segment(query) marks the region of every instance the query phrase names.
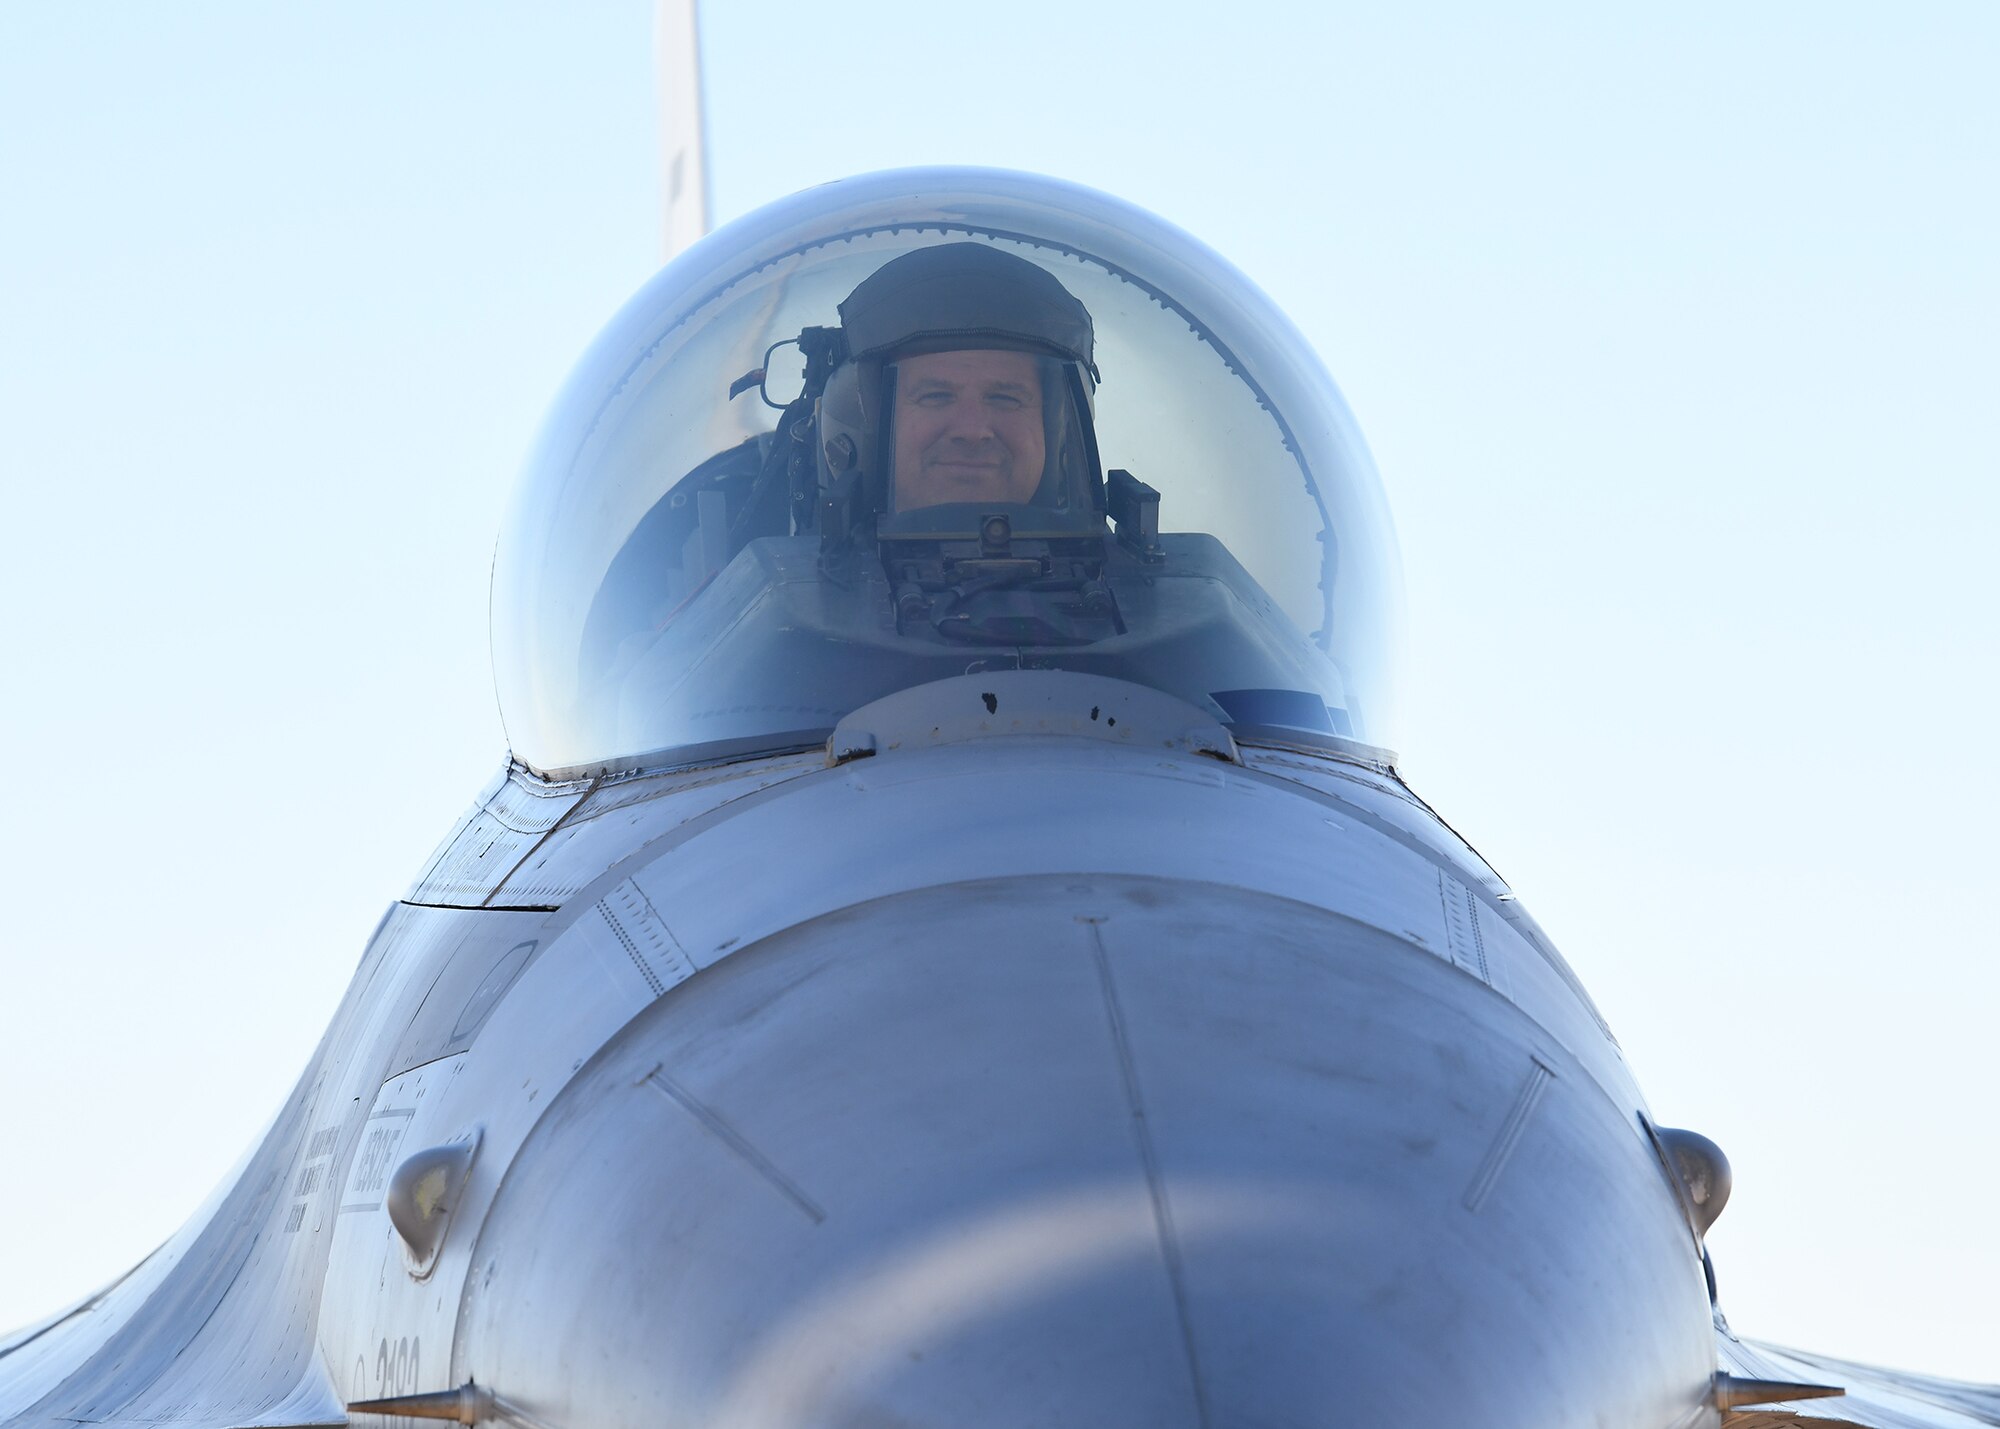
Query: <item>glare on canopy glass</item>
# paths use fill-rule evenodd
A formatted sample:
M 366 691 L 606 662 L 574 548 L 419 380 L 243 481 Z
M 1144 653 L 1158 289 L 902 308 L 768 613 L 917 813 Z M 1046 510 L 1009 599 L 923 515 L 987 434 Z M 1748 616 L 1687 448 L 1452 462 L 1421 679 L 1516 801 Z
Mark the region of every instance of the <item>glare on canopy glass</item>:
M 523 473 L 496 554 L 492 611 L 496 685 L 515 756 L 545 774 L 674 762 L 815 743 L 847 712 L 898 689 L 976 670 L 1066 668 L 1144 683 L 1204 708 L 1247 738 L 1392 746 L 1401 585 L 1393 534 L 1371 458 L 1337 390 L 1297 331 L 1247 279 L 1188 235 L 1141 211 L 1087 190 L 1025 175 L 947 170 L 881 174 L 812 189 L 756 212 L 697 243 L 646 286 L 594 342 L 557 401 Z M 780 415 L 755 392 L 730 389 L 771 354 L 769 388 L 780 399 L 798 389 L 797 354 L 772 345 L 838 322 L 837 304 L 882 264 L 924 245 L 987 243 L 1047 269 L 1092 315 L 1101 385 L 1086 391 L 1102 466 L 1159 492 L 1157 550 L 1118 537 L 1095 509 L 1068 513 L 1086 527 L 1001 553 L 1044 564 L 1034 580 L 965 578 L 980 553 L 962 540 L 978 512 L 934 516 L 936 541 L 885 541 L 830 558 L 808 505 L 752 521 L 744 511 Z M 924 523 L 914 511 L 884 520 L 884 531 Z M 1023 507 L 1012 523 L 1024 533 L 1038 521 Z

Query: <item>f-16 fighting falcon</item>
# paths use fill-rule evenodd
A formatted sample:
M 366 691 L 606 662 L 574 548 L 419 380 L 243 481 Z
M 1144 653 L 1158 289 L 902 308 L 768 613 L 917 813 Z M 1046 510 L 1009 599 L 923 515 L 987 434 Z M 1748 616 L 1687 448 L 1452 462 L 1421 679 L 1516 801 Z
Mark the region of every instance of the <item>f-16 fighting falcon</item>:
M 1254 285 L 1184 232 L 1107 196 L 1025 174 L 927 169 L 852 179 L 791 196 L 690 244 L 616 316 L 577 366 L 529 460 L 494 562 L 493 651 L 510 757 L 380 926 L 314 1057 L 262 1140 L 181 1233 L 114 1285 L 0 1341 L 0 1424 L 235 1428 L 435 1421 L 556 1429 L 820 1429 L 866 1425 L 1300 1426 L 1442 1424 L 1514 1429 L 1754 1429 L 1785 1424 L 1944 1429 L 2000 1424 L 2000 1390 L 1875 1371 L 1741 1340 L 1725 1320 L 1704 1239 L 1731 1188 L 1723 1152 L 1697 1133 L 1657 1125 L 1591 998 L 1506 884 L 1399 776 L 1394 748 L 1398 564 L 1381 487 L 1352 417 L 1305 341 Z

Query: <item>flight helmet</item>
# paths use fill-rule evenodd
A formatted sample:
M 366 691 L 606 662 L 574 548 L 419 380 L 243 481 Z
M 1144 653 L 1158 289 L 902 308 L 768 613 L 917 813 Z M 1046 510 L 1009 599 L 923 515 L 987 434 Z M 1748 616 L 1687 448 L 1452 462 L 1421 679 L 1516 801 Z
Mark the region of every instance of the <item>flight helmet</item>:
M 905 525 L 962 519 L 964 514 L 935 509 L 922 516 L 896 510 L 894 419 L 899 363 L 919 355 L 970 350 L 1014 351 L 1030 355 L 1040 376 L 1044 453 L 1041 481 L 1027 500 L 1037 519 L 1070 528 L 1101 523 L 1105 498 L 1091 412 L 1097 376 L 1091 315 L 1052 273 L 1031 262 L 980 242 L 959 242 L 918 249 L 882 265 L 840 302 L 839 361 L 827 377 L 817 404 L 818 465 L 822 538 L 831 543 L 850 539 L 872 520 Z

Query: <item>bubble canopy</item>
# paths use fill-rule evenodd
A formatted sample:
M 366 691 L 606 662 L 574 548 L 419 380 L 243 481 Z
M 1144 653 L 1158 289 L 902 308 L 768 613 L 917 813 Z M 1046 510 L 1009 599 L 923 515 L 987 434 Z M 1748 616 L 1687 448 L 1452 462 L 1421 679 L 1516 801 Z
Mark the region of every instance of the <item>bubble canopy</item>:
M 871 175 L 810 189 L 750 214 L 690 247 L 637 294 L 590 347 L 556 401 L 522 475 L 495 554 L 491 628 L 497 693 L 514 756 L 539 772 L 561 776 L 808 745 L 853 709 L 897 690 L 961 674 L 1004 669 L 1074 670 L 1139 682 L 1189 701 L 1235 727 L 1240 737 L 1392 747 L 1401 582 L 1392 528 L 1372 461 L 1344 401 L 1303 338 L 1256 286 L 1193 238 L 1146 212 L 1086 189 L 1028 175 L 979 170 L 918 170 Z M 920 439 L 915 402 L 931 401 L 914 376 L 1022 344 L 981 332 L 929 340 L 920 357 L 846 361 L 839 308 L 861 282 L 905 254 L 946 244 L 984 244 L 1047 272 L 1089 313 L 1095 363 L 1007 352 L 1048 423 L 1047 478 L 1036 494 L 967 488 L 963 500 L 898 511 L 885 453 Z M 782 376 L 788 340 L 821 362 Z M 1004 420 L 977 438 L 979 452 L 1011 440 Z M 836 410 L 839 392 L 860 392 L 860 418 Z

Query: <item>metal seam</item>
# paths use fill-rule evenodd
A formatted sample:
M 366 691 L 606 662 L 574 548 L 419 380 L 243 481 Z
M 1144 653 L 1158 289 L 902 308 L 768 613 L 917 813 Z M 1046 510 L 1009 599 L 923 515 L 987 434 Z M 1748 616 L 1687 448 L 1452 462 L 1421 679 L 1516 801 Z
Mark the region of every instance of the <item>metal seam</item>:
M 1531 1056 L 1531 1065 L 1527 1078 L 1519 1089 L 1506 1119 L 1464 1194 L 1463 1203 L 1468 1212 L 1477 1213 L 1493 1189 L 1516 1149 L 1533 1114 L 1554 1076 L 1553 1070 L 1539 1057 Z
M 731 1125 L 666 1075 L 662 1067 L 656 1066 L 642 1080 L 685 1111 L 705 1129 L 771 1185 L 813 1223 L 818 1224 L 826 1220 L 826 1212 L 797 1185 Z
M 1199 1426 L 1208 1429 L 1211 1418 L 1197 1351 L 1185 1286 L 1181 1251 L 1141 1095 L 1127 1031 L 1101 932 L 1100 919 L 1085 920 L 1090 930 L 1094 958 L 1149 1194 L 1162 1258 L 1168 1277 L 1189 1372 Z
M 535 853 L 566 825 L 579 809 L 586 805 L 605 777 L 601 774 L 592 780 L 581 796 L 533 843 L 495 884 L 480 904 L 481 908 L 489 907 L 496 896 Z

